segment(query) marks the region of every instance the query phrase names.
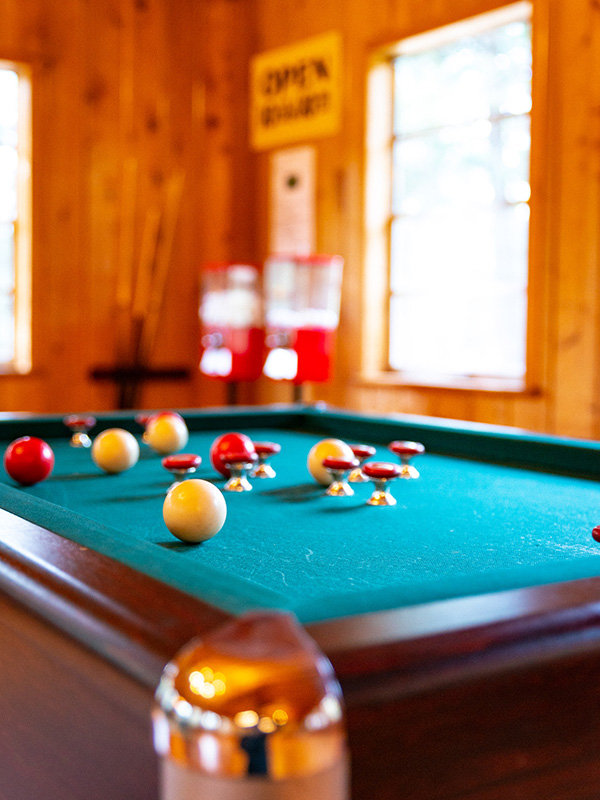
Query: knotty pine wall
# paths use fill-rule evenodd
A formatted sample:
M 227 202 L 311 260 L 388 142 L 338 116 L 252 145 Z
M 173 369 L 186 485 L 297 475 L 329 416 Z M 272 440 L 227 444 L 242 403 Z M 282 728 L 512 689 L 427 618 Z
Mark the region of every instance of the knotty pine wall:
M 0 0 L 0 58 L 27 59 L 34 67 L 34 370 L 30 376 L 0 376 L 0 410 L 56 411 L 111 408 L 117 398 L 113 385 L 89 379 L 92 366 L 115 362 L 125 324 L 116 299 L 124 292 L 125 251 L 134 251 L 133 265 L 139 262 L 142 237 L 174 174 L 185 178 L 172 251 L 172 279 L 165 294 L 160 337 L 151 358 L 154 365 L 184 365 L 191 371 L 188 381 L 146 384 L 139 407 L 209 405 L 226 401 L 225 387 L 197 374 L 197 291 L 199 266 L 205 259 L 264 258 L 268 245 L 268 189 L 270 153 L 252 154 L 247 145 L 247 74 L 249 55 L 333 30 L 342 32 L 344 52 L 344 112 L 340 135 L 315 141 L 318 174 L 317 213 L 318 250 L 343 254 L 346 267 L 335 377 L 331 384 L 306 387 L 306 398 L 374 412 L 404 412 L 489 422 L 600 439 L 599 373 L 600 313 L 599 296 L 600 8 L 594 0 L 534 0 L 540 43 L 547 51 L 542 149 L 534 181 L 539 207 L 536 224 L 535 305 L 537 320 L 532 348 L 538 379 L 534 392 L 520 394 L 379 385 L 361 379 L 361 352 L 363 159 L 364 73 L 370 48 L 498 6 L 502 0 L 228 0 Z M 291 399 L 291 387 L 266 380 L 240 389 L 241 401 L 260 402 Z
M 314 143 L 317 149 L 318 189 L 318 248 L 326 252 L 340 252 L 345 258 L 345 279 L 336 378 L 329 387 L 311 387 L 312 397 L 353 408 L 379 412 L 402 412 L 480 421 L 585 437 L 600 437 L 600 352 L 599 235 L 600 213 L 600 5 L 593 0 L 533 0 L 535 34 L 544 73 L 538 77 L 541 114 L 535 119 L 539 149 L 532 164 L 533 189 L 537 197 L 532 245 L 534 254 L 533 313 L 536 321 L 530 345 L 537 379 L 533 391 L 517 394 L 375 384 L 361 379 L 361 343 L 359 320 L 362 306 L 362 181 L 366 58 L 372 48 L 503 5 L 493 0 L 387 0 L 373 3 L 366 0 L 256 0 L 256 47 L 260 52 L 333 29 L 341 31 L 344 45 L 344 112 L 341 135 Z M 261 247 L 266 248 L 268 199 L 267 194 L 268 154 L 260 155 L 258 169 Z M 260 397 L 270 397 L 273 393 L 269 386 Z
M 33 372 L 25 376 L 0 376 L 0 411 L 55 411 L 114 408 L 117 393 L 113 383 L 92 380 L 89 373 L 97 366 L 111 366 L 122 355 L 130 333 L 129 311 L 134 277 L 156 237 L 156 221 L 176 218 L 167 283 L 152 366 L 188 368 L 188 380 L 147 383 L 138 404 L 147 407 L 207 405 L 224 402 L 224 386 L 198 376 L 198 289 L 200 264 L 209 259 L 246 258 L 253 233 L 245 136 L 246 70 L 251 27 L 246 20 L 251 6 L 242 0 L 0 0 L 0 59 L 27 61 L 33 69 Z

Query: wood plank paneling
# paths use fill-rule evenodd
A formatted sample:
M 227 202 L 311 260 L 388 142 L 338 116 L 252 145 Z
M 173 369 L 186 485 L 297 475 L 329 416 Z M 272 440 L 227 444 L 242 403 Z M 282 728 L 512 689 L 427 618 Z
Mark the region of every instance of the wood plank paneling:
M 534 0 L 536 62 L 545 73 L 534 77 L 548 108 L 540 110 L 533 178 L 538 201 L 532 238 L 534 257 L 532 352 L 535 363 L 535 390 L 527 393 L 492 392 L 394 385 L 376 387 L 359 379 L 361 293 L 365 277 L 362 265 L 362 201 L 364 82 L 367 55 L 374 47 L 505 4 L 491 0 L 441 0 L 425 4 L 412 0 L 392 0 L 378 5 L 374 14 L 364 0 L 348 0 L 341 11 L 336 2 L 314 3 L 260 0 L 257 11 L 257 49 L 272 48 L 333 29 L 342 31 L 344 47 L 344 124 L 340 136 L 317 142 L 319 249 L 340 252 L 347 260 L 335 379 L 329 385 L 313 386 L 309 395 L 341 406 L 378 412 L 397 411 L 488 422 L 586 437 L 600 435 L 599 406 L 595 399 L 600 373 L 597 354 L 600 335 L 598 316 L 598 241 L 600 214 L 598 206 L 600 86 L 595 79 L 600 51 L 599 7 L 589 0 L 575 0 L 567 5 L 556 0 Z M 330 186 L 337 180 L 344 188 L 342 202 L 334 202 Z M 267 384 L 260 389 L 260 399 L 270 399 L 274 390 Z M 264 194 L 260 226 L 266 226 Z M 269 241 L 265 232 L 259 241 Z
M 590 436 L 594 429 L 594 404 L 598 332 L 598 223 L 599 219 L 598 192 L 598 157 L 600 88 L 596 79 L 600 22 L 600 15 L 594 3 L 581 3 L 576 18 L 564 4 L 555 3 L 551 5 L 550 74 L 550 135 L 557 174 L 556 197 L 552 199 L 553 223 L 549 235 L 553 244 L 552 343 L 551 355 L 555 401 L 552 411 L 553 427 L 580 436 Z
M 599 231 L 600 213 L 600 84 L 595 79 L 600 61 L 600 10 L 593 0 L 533 0 L 539 46 L 547 47 L 547 101 L 534 187 L 545 209 L 535 222 L 536 280 L 532 286 L 537 317 L 532 344 L 536 366 L 536 392 L 518 394 L 368 384 L 360 379 L 363 288 L 363 197 L 365 74 L 369 52 L 378 45 L 505 4 L 503 0 L 387 0 L 375 9 L 365 0 L 108 0 L 100 5 L 84 0 L 0 0 L 0 57 L 28 60 L 34 69 L 34 226 L 33 259 L 34 369 L 29 376 L 0 376 L 0 409 L 42 411 L 110 408 L 117 399 L 114 385 L 89 379 L 92 366 L 113 364 L 120 358 L 130 325 L 128 298 L 140 259 L 144 227 L 152 209 L 164 210 L 165 189 L 173 174 L 183 175 L 184 183 L 152 366 L 181 365 L 190 370 L 189 380 L 147 383 L 137 403 L 147 407 L 221 404 L 227 400 L 226 386 L 198 375 L 198 278 L 203 261 L 264 258 L 268 253 L 270 152 L 252 153 L 248 143 L 248 64 L 250 55 L 335 29 L 343 40 L 343 124 L 339 135 L 312 142 L 317 151 L 317 249 L 342 254 L 346 263 L 335 377 L 329 384 L 305 387 L 305 398 L 376 412 L 397 411 L 486 421 L 580 436 L 600 437 L 600 405 L 595 398 L 600 387 Z M 290 400 L 293 387 L 265 380 L 240 389 L 240 400 L 247 402 Z
M 152 367 L 176 365 L 188 369 L 191 378 L 173 383 L 155 382 L 145 385 L 137 404 L 150 407 L 204 405 L 223 401 L 225 388 L 198 376 L 198 290 L 200 265 L 207 258 L 243 257 L 254 228 L 248 209 L 251 164 L 241 129 L 246 105 L 245 70 L 250 39 L 244 19 L 250 8 L 245 1 L 217 0 L 200 3 L 189 0 L 108 0 L 100 5 L 84 0 L 15 2 L 0 0 L 0 57 L 27 61 L 33 66 L 33 372 L 27 376 L 0 376 L 0 409 L 9 410 L 56 411 L 114 407 L 117 395 L 114 384 L 89 378 L 94 366 L 112 366 L 122 356 L 130 325 L 127 306 L 139 264 L 145 222 L 154 209 L 166 214 L 165 197 L 174 175 L 183 180 L 183 193 L 174 231 L 157 340 L 150 359 Z M 217 111 L 210 116 L 199 97 Z M 220 247 L 210 248 L 212 238 Z

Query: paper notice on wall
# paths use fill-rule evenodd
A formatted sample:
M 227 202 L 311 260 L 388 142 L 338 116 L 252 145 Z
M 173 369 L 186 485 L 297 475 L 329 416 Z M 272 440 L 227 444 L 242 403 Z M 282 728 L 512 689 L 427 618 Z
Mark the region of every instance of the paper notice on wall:
M 271 155 L 270 184 L 270 224 L 269 251 L 273 254 L 307 255 L 315 251 L 315 208 L 316 178 L 315 174 L 316 152 L 314 147 L 304 146 L 280 151 Z

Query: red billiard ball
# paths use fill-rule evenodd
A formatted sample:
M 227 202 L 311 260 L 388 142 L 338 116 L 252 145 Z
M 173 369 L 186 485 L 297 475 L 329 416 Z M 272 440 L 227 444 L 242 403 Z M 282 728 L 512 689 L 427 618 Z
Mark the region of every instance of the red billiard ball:
M 209 453 L 210 461 L 214 469 L 226 477 L 230 477 L 230 470 L 225 464 L 228 454 L 232 453 L 249 455 L 251 459 L 255 452 L 255 447 L 253 442 L 247 435 L 233 432 L 224 434 L 216 438 L 212 444 Z
M 43 440 L 36 437 L 24 436 L 13 441 L 7 448 L 4 455 L 4 467 L 9 476 L 22 485 L 32 485 L 48 478 L 52 472 L 55 460 L 52 448 Z

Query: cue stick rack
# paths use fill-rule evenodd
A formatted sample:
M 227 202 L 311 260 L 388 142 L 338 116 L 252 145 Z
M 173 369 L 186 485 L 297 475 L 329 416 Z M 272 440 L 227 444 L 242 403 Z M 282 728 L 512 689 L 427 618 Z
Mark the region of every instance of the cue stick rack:
M 182 170 L 176 171 L 167 181 L 162 203 L 151 204 L 146 211 L 137 266 L 134 270 L 137 163 L 136 159 L 127 159 L 124 166 L 121 190 L 121 221 L 119 243 L 119 274 L 116 296 L 117 328 L 116 354 L 117 362 L 115 366 L 94 368 L 90 373 L 95 380 L 111 380 L 117 384 L 117 408 L 122 409 L 136 408 L 138 404 L 141 385 L 146 380 L 175 380 L 187 378 L 190 371 L 181 367 L 153 368 L 149 366 L 159 327 L 161 310 L 168 276 L 185 177 Z

